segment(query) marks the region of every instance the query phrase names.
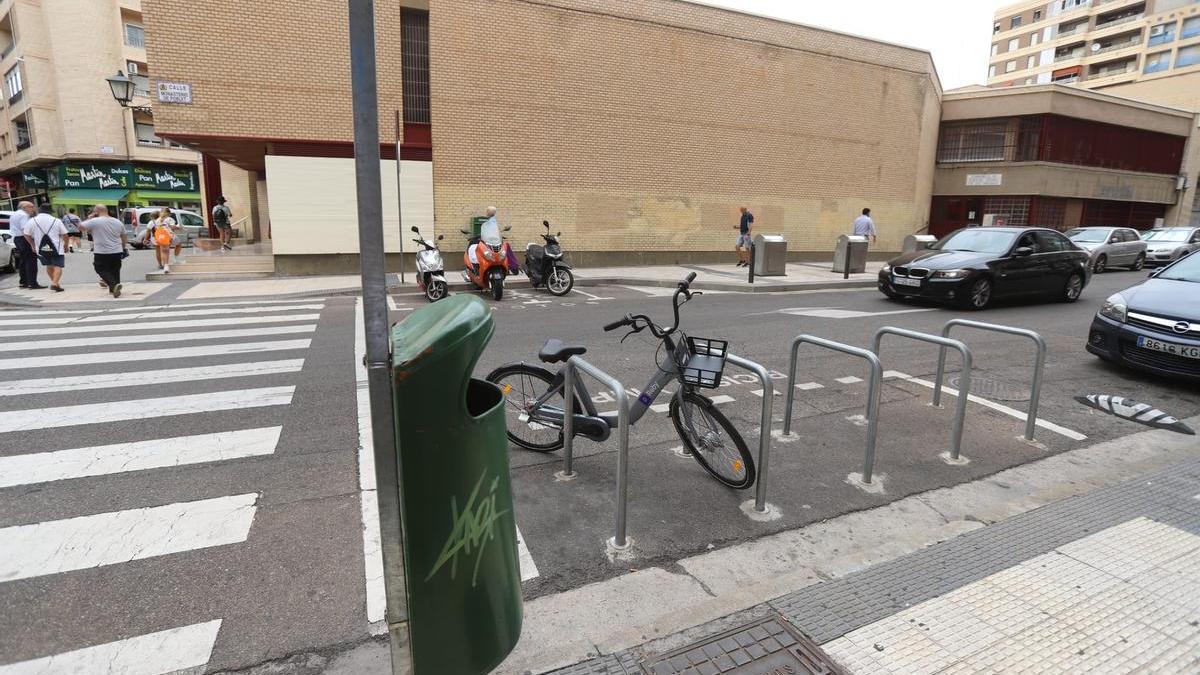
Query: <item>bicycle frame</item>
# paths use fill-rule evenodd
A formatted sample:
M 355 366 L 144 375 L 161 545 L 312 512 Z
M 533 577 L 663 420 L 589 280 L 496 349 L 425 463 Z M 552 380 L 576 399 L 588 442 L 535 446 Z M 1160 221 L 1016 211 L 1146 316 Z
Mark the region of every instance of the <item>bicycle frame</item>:
M 681 399 L 688 386 L 681 381 L 674 359 L 676 344 L 669 336 L 664 336 L 663 345 L 670 355 L 665 366 L 659 364 L 658 371 L 631 405 L 629 412 L 629 426 L 633 426 L 642 418 L 671 382 L 675 381 L 679 385 L 671 395 Z M 584 412 L 573 415 L 575 436 L 583 435 L 597 442 L 608 440 L 612 429 L 616 429 L 618 422 L 617 413 L 598 413 L 589 390 L 580 377 L 574 384 L 575 393 L 580 399 Z M 562 430 L 566 411 L 560 407 L 547 405 L 547 401 L 564 391 L 565 374 L 561 370 L 557 373 L 551 386 L 545 394 L 535 401 L 528 415 L 527 421 Z M 590 428 L 597 431 L 595 435 L 586 433 Z

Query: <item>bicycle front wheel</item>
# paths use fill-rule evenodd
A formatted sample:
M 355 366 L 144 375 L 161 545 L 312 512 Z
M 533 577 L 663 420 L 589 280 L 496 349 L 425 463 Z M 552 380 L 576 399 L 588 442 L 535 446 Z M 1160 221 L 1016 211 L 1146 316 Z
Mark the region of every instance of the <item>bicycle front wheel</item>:
M 671 399 L 670 416 L 681 439 L 698 463 L 717 480 L 731 488 L 743 489 L 751 487 L 755 480 L 755 465 L 742 437 L 727 419 L 710 400 L 699 394 L 689 391 L 684 394 L 682 406 L 677 397 Z
M 513 364 L 499 368 L 488 375 L 486 380 L 499 386 L 505 398 L 506 430 L 509 440 L 519 447 L 538 452 L 548 453 L 563 448 L 563 435 L 561 429 L 550 427 L 530 420 L 528 414 L 532 405 L 547 392 L 554 380 L 553 374 L 542 368 L 526 364 Z M 565 401 L 561 391 L 544 403 L 561 409 L 565 408 Z M 574 402 L 576 414 L 583 414 L 583 408 L 576 395 Z

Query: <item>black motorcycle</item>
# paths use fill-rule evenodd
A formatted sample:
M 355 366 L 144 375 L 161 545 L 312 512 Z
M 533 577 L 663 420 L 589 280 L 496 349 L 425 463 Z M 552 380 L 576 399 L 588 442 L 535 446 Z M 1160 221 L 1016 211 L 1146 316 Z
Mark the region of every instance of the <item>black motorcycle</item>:
M 570 266 L 564 261 L 564 255 L 558 240 L 562 233 L 550 234 L 550 222 L 542 221 L 547 233 L 542 235 L 545 245 L 539 245 L 532 242 L 527 244 L 524 270 L 534 288 L 545 287 L 552 295 L 561 297 L 567 295 L 573 289 L 574 279 Z

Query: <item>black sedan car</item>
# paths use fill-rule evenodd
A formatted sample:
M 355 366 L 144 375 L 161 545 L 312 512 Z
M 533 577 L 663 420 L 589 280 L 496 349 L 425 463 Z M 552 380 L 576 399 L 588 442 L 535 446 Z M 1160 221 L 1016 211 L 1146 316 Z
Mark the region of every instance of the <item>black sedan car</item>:
M 1200 380 L 1200 250 L 1151 274 L 1151 279 L 1109 297 L 1093 319 L 1086 350 L 1104 359 L 1158 375 L 1176 376 Z
M 1015 227 L 972 227 L 955 231 L 927 249 L 903 255 L 884 265 L 879 274 L 878 289 L 892 299 L 919 298 L 955 304 L 965 309 L 978 310 L 986 308 L 994 299 L 1009 297 L 1052 297 L 1067 303 L 1077 300 L 1090 279 L 1089 255 L 1059 232 L 1043 228 Z

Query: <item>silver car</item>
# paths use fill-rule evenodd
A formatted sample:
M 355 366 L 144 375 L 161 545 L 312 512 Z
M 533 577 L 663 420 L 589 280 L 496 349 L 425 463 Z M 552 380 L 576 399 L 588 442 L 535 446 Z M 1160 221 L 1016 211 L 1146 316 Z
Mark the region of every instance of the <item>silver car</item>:
M 1142 240 L 1138 231 L 1131 228 L 1121 227 L 1085 227 L 1069 230 L 1066 234 L 1075 244 L 1089 252 L 1093 271 L 1098 274 L 1104 272 L 1110 267 L 1126 267 L 1133 270 L 1141 270 L 1148 260 L 1147 243 Z
M 1147 245 L 1147 264 L 1154 266 L 1167 265 L 1195 250 L 1200 249 L 1200 228 L 1194 227 L 1173 227 L 1169 228 L 1156 228 L 1143 234 L 1143 239 Z

